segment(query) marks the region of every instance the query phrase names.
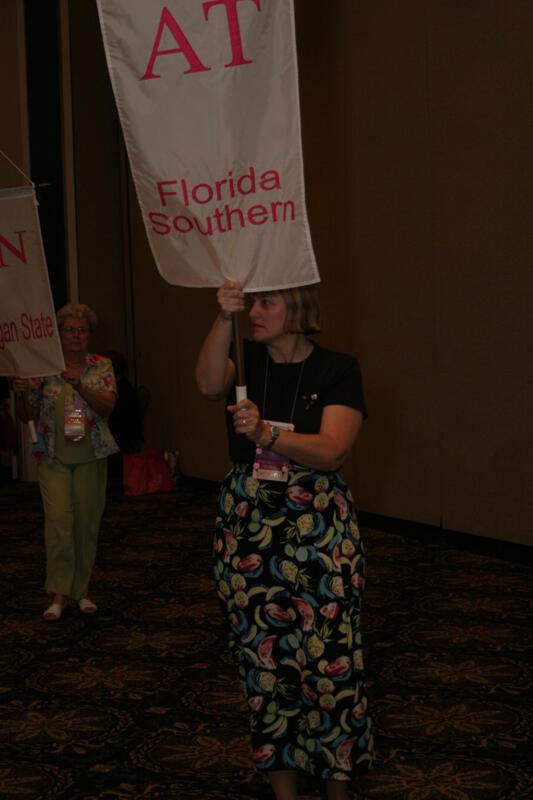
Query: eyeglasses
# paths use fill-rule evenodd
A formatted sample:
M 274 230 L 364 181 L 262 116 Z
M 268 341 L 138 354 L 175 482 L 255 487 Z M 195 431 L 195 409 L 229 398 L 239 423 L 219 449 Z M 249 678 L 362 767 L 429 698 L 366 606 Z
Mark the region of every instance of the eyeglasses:
M 60 330 L 69 334 L 77 333 L 79 336 L 86 335 L 89 333 L 89 329 L 86 327 L 79 327 L 75 328 L 70 326 L 68 327 L 64 327 Z

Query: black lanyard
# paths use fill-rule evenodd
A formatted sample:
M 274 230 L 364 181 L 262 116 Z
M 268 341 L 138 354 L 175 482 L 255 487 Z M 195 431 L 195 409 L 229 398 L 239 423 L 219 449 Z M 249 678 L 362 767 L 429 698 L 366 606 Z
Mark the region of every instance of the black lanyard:
M 289 422 L 292 424 L 294 416 L 295 408 L 300 387 L 306 358 L 301 363 L 297 382 L 293 400 Z M 265 372 L 264 387 L 262 411 L 262 418 L 265 419 L 265 413 L 269 366 L 269 358 L 268 351 L 266 351 L 266 361 Z

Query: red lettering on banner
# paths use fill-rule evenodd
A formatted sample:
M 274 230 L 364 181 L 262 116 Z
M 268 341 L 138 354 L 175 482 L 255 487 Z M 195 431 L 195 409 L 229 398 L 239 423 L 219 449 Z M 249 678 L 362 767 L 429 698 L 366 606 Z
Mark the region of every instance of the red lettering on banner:
M 166 181 L 157 181 L 157 187 L 161 203 L 163 206 L 167 206 L 166 196 L 176 196 L 178 192 L 172 191 L 166 191 L 163 187 L 167 185 L 177 185 L 178 184 L 177 180 L 170 180 Z M 189 206 L 189 197 L 187 184 L 185 178 L 180 181 L 183 197 L 183 201 L 186 206 Z
M 256 189 L 255 174 L 256 173 L 252 165 L 249 172 L 239 178 L 237 185 L 238 190 L 242 195 L 246 194 L 255 193 Z M 249 187 L 247 190 L 243 188 L 243 184 L 245 180 L 249 180 Z
M 252 60 L 245 59 L 243 52 L 242 42 L 237 9 L 237 3 L 241 0 L 211 0 L 203 3 L 204 14 L 206 21 L 208 20 L 209 12 L 213 6 L 221 5 L 225 6 L 232 51 L 232 61 L 224 66 L 227 68 L 252 63 Z M 261 11 L 260 0 L 246 0 L 254 3 L 259 12 Z
M 216 208 L 214 212 L 214 216 L 216 220 L 219 232 L 223 233 L 227 232 L 227 228 L 226 230 L 222 225 L 221 217 L 221 213 L 220 209 Z
M 198 233 L 204 237 L 233 232 L 251 225 L 260 226 L 270 223 L 290 223 L 295 221 L 296 215 L 295 202 L 291 199 L 276 199 L 269 203 L 252 202 L 249 206 L 239 207 L 247 199 L 255 201 L 263 193 L 283 190 L 279 172 L 274 169 L 261 170 L 252 165 L 234 178 L 232 170 L 227 172 L 226 177 L 210 182 L 204 181 L 189 185 L 187 178 L 156 181 L 156 187 L 158 196 L 162 207 L 173 206 L 181 212 L 174 216 L 170 216 L 161 211 L 152 210 L 147 214 L 153 232 L 160 236 L 166 236 L 174 231 L 183 236 Z M 210 205 L 208 213 L 200 218 L 194 210 L 188 211 L 193 206 L 207 206 L 220 201 L 221 205 L 215 208 Z M 228 200 L 236 198 L 243 198 L 238 205 L 232 205 Z M 170 201 L 171 197 L 176 197 L 176 201 Z
M 222 199 L 222 186 L 224 186 L 229 181 L 227 179 L 224 179 L 216 181 L 216 191 L 217 199 L 220 200 Z M 233 198 L 234 194 L 231 194 L 232 185 L 230 188 L 230 193 Z M 231 175 L 231 173 L 228 174 Z
M 177 193 L 174 191 L 166 191 L 162 188 L 166 185 L 177 185 L 177 180 L 170 180 L 168 181 L 158 181 L 157 184 L 158 191 L 160 198 L 161 203 L 163 206 L 167 206 L 166 200 L 166 196 L 175 196 Z
M 226 218 L 227 222 L 228 230 L 233 230 L 232 221 L 231 217 L 237 214 L 240 224 L 241 229 L 245 225 L 244 216 L 241 210 L 237 208 L 231 210 L 227 204 L 225 207 Z
M 215 197 L 219 201 L 224 201 L 224 193 L 233 199 L 237 194 L 244 195 L 257 193 L 258 188 L 264 191 L 282 190 L 279 174 L 276 170 L 268 170 L 258 173 L 254 167 L 250 165 L 249 170 L 237 178 L 233 177 L 232 171 L 229 171 L 226 178 L 217 180 L 212 184 L 205 182 L 196 184 L 190 189 L 186 178 L 159 181 L 156 182 L 157 191 L 162 206 L 166 207 L 169 203 L 167 197 L 177 196 L 179 202 L 189 207 L 192 202 L 202 206 L 208 203 Z M 176 190 L 179 186 L 180 192 Z
M 272 203 L 271 204 L 271 209 L 274 223 L 275 222 L 277 222 L 277 207 L 283 205 L 281 201 L 276 201 Z
M 275 202 L 271 203 L 271 208 L 272 218 L 274 222 L 278 222 L 277 211 L 277 207 L 282 205 L 283 213 L 283 222 L 287 221 L 287 215 L 286 213 L 288 209 L 290 213 L 290 220 L 294 222 L 295 216 L 295 207 L 293 201 L 287 201 L 282 203 L 280 200 Z
M 172 232 L 172 226 L 177 233 L 186 235 L 197 229 L 202 236 L 211 236 L 215 233 L 227 233 L 237 228 L 244 228 L 249 223 L 256 226 L 269 222 L 276 223 L 295 222 L 295 206 L 292 200 L 271 202 L 270 207 L 260 204 L 256 204 L 246 209 L 232 207 L 227 204 L 222 208 L 216 208 L 202 220 L 195 216 L 180 214 L 171 218 L 165 213 L 152 211 L 147 214 L 152 226 L 152 231 L 162 237 Z
M 213 196 L 213 189 L 209 184 L 201 183 L 194 186 L 191 193 L 194 201 L 198 204 L 203 204 L 208 203 L 212 200 Z M 199 194 L 202 189 L 206 190 L 206 195 L 204 199 L 201 199 Z
M 188 233 L 193 229 L 194 225 L 191 219 L 183 215 L 177 215 L 173 221 L 173 225 L 176 230 L 181 233 Z M 179 220 L 184 220 L 187 226 L 185 229 L 179 226 Z
M 154 212 L 150 212 L 148 216 L 152 224 L 152 229 L 156 233 L 160 235 L 166 235 L 171 231 L 171 227 L 168 223 L 168 218 L 166 214 L 162 213 Z M 161 230 L 159 230 L 157 226 L 160 226 Z
M 147 69 L 141 80 L 160 78 L 160 74 L 154 74 L 153 70 L 156 59 L 161 56 L 177 53 L 183 53 L 189 64 L 189 69 L 185 70 L 184 74 L 189 74 L 204 71 L 210 71 L 211 67 L 206 67 L 201 61 L 179 25 L 167 7 L 163 7 L 159 24 Z M 165 27 L 168 28 L 179 47 L 167 50 L 159 50 L 159 48 Z
M 268 170 L 261 174 L 260 184 L 261 188 L 266 191 L 276 189 L 281 189 L 279 174 L 276 170 Z
M 18 329 L 16 323 L 12 321 L 0 323 L 0 350 L 4 350 L 6 345 L 12 342 L 18 342 L 19 338 Z
M 38 316 L 34 316 L 27 312 L 23 312 L 20 316 L 20 320 L 22 328 L 22 333 L 24 340 L 28 341 L 33 340 L 38 340 L 52 337 L 54 332 L 54 327 L 51 317 L 43 312 Z
M 268 210 L 262 205 L 257 204 L 251 207 L 248 211 L 247 215 L 250 222 L 255 225 L 261 225 L 265 223 L 268 219 Z
M 3 260 L 2 245 L 8 249 L 14 256 L 24 263 L 27 263 L 22 236 L 26 232 L 23 230 L 13 232 L 18 235 L 20 251 L 0 233 L 0 268 L 9 266 Z

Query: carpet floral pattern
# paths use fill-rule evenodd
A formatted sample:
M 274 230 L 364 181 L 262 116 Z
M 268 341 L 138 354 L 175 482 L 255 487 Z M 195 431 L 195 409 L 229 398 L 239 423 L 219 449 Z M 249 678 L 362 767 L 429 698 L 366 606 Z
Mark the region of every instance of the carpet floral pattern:
M 6 482 L 0 489 L 0 533 L 2 540 L 0 576 L 0 800 L 269 800 L 270 788 L 251 766 L 246 709 L 226 644 L 212 575 L 211 552 L 216 502 L 215 486 L 186 480 L 172 493 L 130 499 L 111 491 L 103 524 L 91 595 L 101 609 L 90 619 L 71 606 L 57 624 L 42 622 L 44 563 L 41 503 L 36 485 Z M 378 755 L 375 769 L 353 786 L 354 797 L 370 800 L 525 800 L 533 797 L 533 567 L 527 549 L 480 546 L 471 538 L 363 520 L 361 526 L 367 553 L 367 585 L 363 614 L 366 673 Z M 319 800 L 322 788 L 302 778 L 301 800 Z

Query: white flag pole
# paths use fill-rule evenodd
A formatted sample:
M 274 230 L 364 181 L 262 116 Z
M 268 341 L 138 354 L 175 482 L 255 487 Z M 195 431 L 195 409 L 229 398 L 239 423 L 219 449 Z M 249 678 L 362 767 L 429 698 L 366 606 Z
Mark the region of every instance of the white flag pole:
M 235 311 L 232 316 L 234 351 L 236 370 L 236 402 L 247 398 L 247 392 L 244 363 L 242 339 L 240 335 L 239 314 Z

